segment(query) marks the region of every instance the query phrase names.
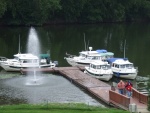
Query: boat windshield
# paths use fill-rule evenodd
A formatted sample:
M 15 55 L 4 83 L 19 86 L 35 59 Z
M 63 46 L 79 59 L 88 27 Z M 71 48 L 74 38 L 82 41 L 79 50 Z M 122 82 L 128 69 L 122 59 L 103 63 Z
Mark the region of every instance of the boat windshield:
M 23 63 L 38 63 L 38 60 L 36 59 L 32 60 L 23 60 Z
M 95 56 L 91 58 L 93 59 L 91 60 L 100 60 L 100 57 Z
M 111 68 L 110 65 L 102 65 L 101 68 L 107 70 L 105 69 L 110 69 Z
M 126 67 L 129 68 L 133 68 L 133 64 L 126 64 Z
M 104 70 L 109 69 L 111 68 L 110 65 L 97 65 L 97 69 L 106 69 Z
M 87 59 L 92 59 L 93 57 L 88 56 Z
M 120 68 L 132 68 L 133 66 L 133 64 L 123 64 L 125 65 L 120 65 Z
M 120 68 L 125 68 L 127 66 L 125 65 L 120 65 Z
M 86 55 L 85 54 L 81 54 L 80 52 L 79 56 L 82 57 L 86 57 Z

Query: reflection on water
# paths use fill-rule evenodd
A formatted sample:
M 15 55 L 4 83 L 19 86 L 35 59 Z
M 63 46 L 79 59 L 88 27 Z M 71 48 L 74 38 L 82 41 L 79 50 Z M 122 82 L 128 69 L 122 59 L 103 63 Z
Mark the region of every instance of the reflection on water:
M 38 83 L 32 84 L 31 85 L 30 80 L 32 80 L 33 76 L 22 76 L 9 79 L 5 80 L 0 80 L 0 103 L 1 105 L 6 104 L 13 104 L 28 103 L 35 104 L 47 102 L 52 103 L 52 102 L 57 103 L 85 103 L 91 105 L 99 105 L 104 106 L 94 99 L 77 87 L 71 83 L 66 79 L 61 76 L 49 74 L 45 74 L 41 76 L 37 76 L 37 80 L 38 79 L 40 80 L 36 82 Z M 40 81 L 40 85 L 39 83 Z
M 139 72 L 138 75 L 141 76 L 149 75 L 150 73 L 149 66 L 150 50 L 149 52 L 150 44 L 150 31 L 149 33 L 150 27 L 150 23 L 131 23 L 125 24 L 111 24 L 81 25 L 61 25 L 51 26 L 39 27 L 35 27 L 35 29 L 38 35 L 41 46 L 41 52 L 43 53 L 47 53 L 45 52 L 50 51 L 51 56 L 51 60 L 55 61 L 55 60 L 59 62 L 59 66 L 69 66 L 67 62 L 64 60 L 65 54 L 66 52 L 74 55 L 78 55 L 78 51 L 79 52 L 85 49 L 84 38 L 84 33 L 85 35 L 85 39 L 88 45 L 93 47 L 93 50 L 98 49 L 105 49 L 114 53 L 116 58 L 117 57 L 122 57 L 124 56 L 123 47 L 125 39 L 126 41 L 126 57 L 132 62 L 133 62 L 135 67 L 138 67 Z M 26 47 L 28 35 L 28 30 L 29 32 L 30 27 L 0 27 L 0 46 L 1 44 L 0 52 L 0 56 L 4 56 L 10 58 L 12 58 L 14 54 L 18 53 L 18 38 L 20 35 L 21 52 L 24 53 L 26 52 Z

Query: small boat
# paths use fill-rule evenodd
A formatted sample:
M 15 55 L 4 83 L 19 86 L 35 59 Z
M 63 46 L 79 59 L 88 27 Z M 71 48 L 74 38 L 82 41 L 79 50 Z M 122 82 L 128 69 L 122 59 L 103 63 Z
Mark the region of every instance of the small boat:
M 108 57 L 109 58 L 112 58 L 114 54 L 115 53 L 110 52 L 106 52 L 108 51 L 103 49 L 102 50 L 98 49 L 100 50 L 93 51 L 91 46 L 90 48 L 89 46 L 89 50 L 87 51 L 83 51 L 79 52 L 79 56 L 72 55 L 68 54 L 65 54 L 68 56 L 64 58 L 71 66 L 85 66 L 90 65 L 91 62 L 95 61 L 99 61 L 103 60 L 101 61 L 106 61 Z
M 135 79 L 137 75 L 138 71 L 138 68 L 136 67 L 134 67 L 133 63 L 132 63 L 126 58 L 111 58 L 107 60 L 108 62 L 111 66 L 112 72 L 113 70 L 113 75 L 116 75 L 114 76 L 119 77 L 127 79 Z
M 94 62 L 90 63 L 90 65 L 85 67 L 85 69 L 84 73 L 86 73 L 92 76 L 101 80 L 108 81 L 112 78 L 113 74 L 112 70 L 111 69 L 110 64 L 107 63 L 109 62 L 99 61 L 98 62 Z
M 14 59 L 7 59 L 6 61 L 2 62 L 1 61 L 1 66 L 4 70 L 9 71 L 20 71 L 20 69 L 25 68 L 38 68 L 51 67 L 51 68 L 56 66 L 56 64 L 49 61 L 49 63 L 47 60 L 47 63 L 43 62 L 41 63 L 40 59 L 38 59 L 40 58 L 32 54 L 28 53 L 23 54 L 19 53 L 14 55 Z

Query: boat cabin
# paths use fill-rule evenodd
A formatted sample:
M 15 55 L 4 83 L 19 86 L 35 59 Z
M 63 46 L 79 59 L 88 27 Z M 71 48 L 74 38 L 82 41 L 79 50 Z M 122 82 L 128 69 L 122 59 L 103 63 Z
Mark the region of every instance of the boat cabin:
M 111 65 L 111 67 L 118 68 L 122 69 L 125 68 L 129 69 L 134 67 L 133 64 L 134 63 L 129 62 L 127 58 L 111 58 L 113 59 L 109 59 L 108 61 Z
M 110 64 L 106 63 L 108 62 L 98 61 L 100 62 L 92 62 L 90 65 L 91 68 L 96 69 L 101 69 L 106 70 L 111 68 Z
M 97 49 L 99 50 L 95 50 L 101 55 L 102 60 L 105 61 L 108 59 L 109 59 L 114 57 L 114 53 L 112 52 L 108 52 L 107 50 L 103 49 Z
M 15 58 L 17 62 L 17 60 L 21 63 L 39 63 L 39 60 L 37 56 L 30 54 L 15 54 L 14 56 L 14 60 Z
M 79 57 L 93 60 L 101 60 L 101 55 L 96 52 L 97 51 L 93 51 L 85 52 L 86 51 L 82 52 L 79 53 Z
M 50 55 L 48 54 L 40 54 L 40 64 L 50 64 Z

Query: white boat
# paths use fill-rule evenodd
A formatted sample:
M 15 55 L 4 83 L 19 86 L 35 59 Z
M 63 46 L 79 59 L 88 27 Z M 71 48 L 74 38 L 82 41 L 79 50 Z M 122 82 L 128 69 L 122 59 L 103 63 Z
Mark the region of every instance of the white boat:
M 101 80 L 108 81 L 112 78 L 113 74 L 112 70 L 111 69 L 110 64 L 107 63 L 109 62 L 97 61 L 99 62 L 94 62 L 90 63 L 90 65 L 85 67 L 85 69 L 84 73 L 86 73 L 92 76 Z
M 112 58 L 108 59 L 108 62 L 111 66 L 112 72 L 113 70 L 113 75 L 116 75 L 114 76 L 119 77 L 127 79 L 135 79 L 137 75 L 138 71 L 138 68 L 136 67 L 134 67 L 133 63 L 132 63 L 126 58 Z
M 93 51 L 91 46 L 90 48 L 89 46 L 89 51 L 85 51 L 79 52 L 79 56 L 78 56 L 67 54 L 67 57 L 65 57 L 66 61 L 72 66 L 86 66 L 90 64 L 91 62 L 96 61 L 101 61 L 99 60 L 105 61 L 109 58 L 112 58 L 114 54 L 115 53 L 109 52 L 106 51 L 108 50 L 99 50 Z
M 42 63 L 41 65 L 40 60 L 37 56 L 34 56 L 36 55 L 25 53 L 27 54 L 21 54 L 19 53 L 14 55 L 14 59 L 8 59 L 5 61 L 1 62 L 1 66 L 4 70 L 9 71 L 20 71 L 20 69 L 25 68 L 35 68 L 39 67 L 37 68 L 48 67 L 55 67 L 56 65 L 56 64 L 51 62 L 47 63 Z

